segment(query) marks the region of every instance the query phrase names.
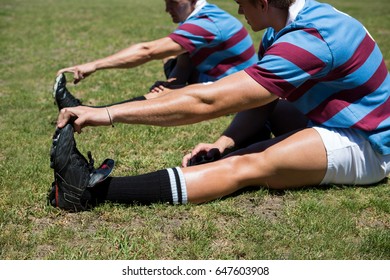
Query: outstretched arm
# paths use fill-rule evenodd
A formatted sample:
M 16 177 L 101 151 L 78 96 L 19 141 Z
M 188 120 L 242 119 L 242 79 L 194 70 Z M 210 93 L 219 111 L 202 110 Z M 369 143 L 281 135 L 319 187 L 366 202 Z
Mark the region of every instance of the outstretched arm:
M 67 72 L 72 72 L 74 75 L 74 82 L 76 83 L 98 70 L 117 68 L 131 68 L 156 59 L 162 59 L 169 56 L 175 56 L 187 52 L 184 48 L 168 37 L 164 37 L 164 38 L 153 41 L 135 44 L 112 55 L 91 62 L 62 69 L 58 71 L 57 75 Z
M 196 123 L 205 120 L 219 117 L 228 114 L 255 108 L 269 103 L 278 98 L 272 94 L 259 84 L 243 71 L 241 71 L 224 78 L 212 84 L 197 84 L 173 91 L 159 98 L 136 102 L 130 102 L 112 106 L 108 108 L 110 116 L 113 122 L 118 122 L 132 124 L 144 124 L 162 126 L 175 126 Z M 106 108 L 92 108 L 80 106 L 73 108 L 66 108 L 61 110 L 57 123 L 59 127 L 63 127 L 71 117 L 77 118 L 74 123 L 76 131 L 81 132 L 81 129 L 86 126 L 110 125 L 110 120 Z

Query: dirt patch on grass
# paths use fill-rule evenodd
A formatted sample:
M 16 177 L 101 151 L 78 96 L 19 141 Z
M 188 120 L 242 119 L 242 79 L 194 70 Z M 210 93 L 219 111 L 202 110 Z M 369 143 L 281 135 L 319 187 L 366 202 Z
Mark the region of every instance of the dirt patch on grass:
M 382 218 L 380 218 L 375 214 L 375 210 L 371 208 L 366 208 L 368 209 L 363 210 L 357 222 L 357 223 L 358 228 L 363 228 L 369 229 L 367 228 L 385 229 L 390 230 L 390 220 Z
M 285 205 L 284 201 L 283 196 L 279 195 L 270 195 L 260 198 L 262 199 L 256 198 L 240 199 L 240 208 L 244 209 L 249 214 L 264 218 L 268 220 L 273 221 L 279 217 Z

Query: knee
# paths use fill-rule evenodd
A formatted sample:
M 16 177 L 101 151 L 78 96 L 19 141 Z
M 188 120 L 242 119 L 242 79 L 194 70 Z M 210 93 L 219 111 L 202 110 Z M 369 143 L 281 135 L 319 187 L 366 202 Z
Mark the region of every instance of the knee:
M 273 175 L 277 170 L 271 165 L 267 163 L 267 159 L 266 154 L 262 152 L 262 153 L 240 155 L 229 157 L 224 160 L 227 167 L 231 176 L 238 186 L 242 187 L 259 185 L 263 186 L 263 185 L 267 186 L 266 179 L 264 179 Z
M 229 169 L 228 169 L 235 182 L 240 188 L 250 186 L 259 186 L 274 189 L 286 189 L 288 186 L 288 176 L 289 174 L 277 160 L 266 150 L 265 152 L 244 155 L 234 156 L 226 159 L 226 163 Z

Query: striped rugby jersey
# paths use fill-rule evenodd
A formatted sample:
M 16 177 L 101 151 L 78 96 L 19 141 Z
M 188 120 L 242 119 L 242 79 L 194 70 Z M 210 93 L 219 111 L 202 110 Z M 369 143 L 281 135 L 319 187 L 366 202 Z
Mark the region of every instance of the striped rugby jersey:
M 314 123 L 328 127 L 354 128 L 367 138 L 375 150 L 382 154 L 390 154 L 390 76 L 384 62 L 383 56 L 378 46 L 360 22 L 326 4 L 319 3 L 313 0 L 307 0 L 294 20 L 277 34 L 271 27 L 264 33 L 259 53 L 260 59 L 257 64 L 245 70 L 255 80 L 269 91 L 291 102 Z
M 251 37 L 240 21 L 235 18 L 231 15 L 214 5 L 208 3 L 197 13 L 192 15 L 177 28 L 169 37 L 187 50 L 190 55 L 190 59 L 200 74 L 198 82 L 203 82 L 214 81 L 243 69 L 256 63 L 258 59 Z

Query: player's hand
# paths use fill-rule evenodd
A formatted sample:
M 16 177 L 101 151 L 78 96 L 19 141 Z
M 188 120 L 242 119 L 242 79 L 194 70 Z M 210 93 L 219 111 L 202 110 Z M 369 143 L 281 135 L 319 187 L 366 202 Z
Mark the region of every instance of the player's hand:
M 64 127 L 68 122 L 73 122 L 73 127 L 76 132 L 81 133 L 83 128 L 87 126 L 98 126 L 111 125 L 111 121 L 106 108 L 95 108 L 84 106 L 75 107 L 63 108 L 60 112 L 58 116 L 57 123 L 57 127 L 60 128 Z
M 162 81 L 156 81 L 150 88 L 150 93 L 158 94 L 159 93 L 167 93 L 172 90 L 166 87 L 165 88 L 166 83 Z
M 212 161 L 217 160 L 220 158 L 223 151 L 218 147 L 214 144 L 200 143 L 189 153 L 184 156 L 182 160 L 182 167 L 185 167 L 198 164 L 204 163 L 209 160 Z
M 164 91 L 169 91 L 169 89 L 177 89 L 185 86 L 183 85 L 177 84 L 176 79 L 177 78 L 171 78 L 166 81 L 157 81 L 149 88 L 150 92 L 153 92 L 158 93 Z
M 79 65 L 61 69 L 57 73 L 57 75 L 59 75 L 63 73 L 73 73 L 73 77 L 74 79 L 73 83 L 76 84 L 90 75 L 96 71 L 96 68 L 94 64 L 92 63 L 87 63 L 85 64 Z

